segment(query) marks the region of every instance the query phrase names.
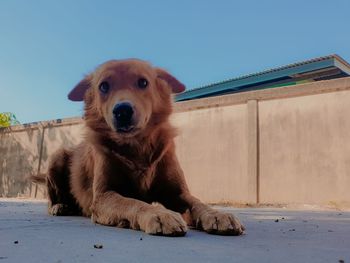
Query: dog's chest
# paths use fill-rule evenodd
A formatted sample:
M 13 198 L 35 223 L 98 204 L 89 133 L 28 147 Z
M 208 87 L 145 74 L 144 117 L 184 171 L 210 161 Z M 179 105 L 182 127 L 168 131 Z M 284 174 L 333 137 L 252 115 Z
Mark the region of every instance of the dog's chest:
M 132 148 L 124 147 L 126 148 L 119 147 L 118 149 L 112 150 L 112 154 L 115 159 L 117 166 L 122 167 L 123 172 L 122 176 L 126 176 L 128 181 L 132 184 L 135 194 L 145 200 L 152 199 L 151 195 L 152 185 L 156 177 L 157 169 L 158 165 L 167 149 L 164 145 L 166 145 L 159 140 L 157 144 L 150 147 L 145 147 L 142 149 Z M 128 195 L 128 192 L 124 193 Z
M 137 185 L 141 195 L 145 196 L 148 195 L 150 189 L 154 178 L 155 176 L 155 166 L 152 165 L 146 168 L 147 169 L 140 170 L 137 172 L 135 174 L 133 179 Z
M 139 162 L 138 164 L 133 166 L 134 167 L 129 167 L 129 176 L 137 191 L 140 196 L 146 199 L 148 199 L 150 190 L 155 176 L 155 171 L 156 169 L 154 164 L 145 164 L 141 165 Z
M 135 198 L 150 199 L 150 191 L 156 172 L 156 163 L 151 163 L 147 160 L 139 160 L 141 159 L 132 160 L 124 158 L 117 156 L 115 164 L 117 164 L 113 170 L 117 172 L 117 181 L 121 181 L 116 185 L 119 185 L 118 192 L 122 192 L 123 195 Z

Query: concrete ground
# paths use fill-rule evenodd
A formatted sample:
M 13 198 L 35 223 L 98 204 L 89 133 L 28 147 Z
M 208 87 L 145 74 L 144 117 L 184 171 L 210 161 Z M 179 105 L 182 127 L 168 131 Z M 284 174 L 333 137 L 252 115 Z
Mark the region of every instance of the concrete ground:
M 149 236 L 142 232 L 92 224 L 89 219 L 80 217 L 57 217 L 47 216 L 45 202 L 12 201 L 0 200 L 0 263 L 5 262 L 122 262 L 292 262 L 350 262 L 350 212 L 326 211 L 292 211 L 284 209 L 261 209 L 253 208 L 245 209 L 219 208 L 226 211 L 235 213 L 245 225 L 247 230 L 245 235 L 238 237 L 216 236 L 193 230 L 189 231 L 185 237 L 172 238 L 168 237 Z M 95 244 L 104 246 L 100 249 L 94 248 Z

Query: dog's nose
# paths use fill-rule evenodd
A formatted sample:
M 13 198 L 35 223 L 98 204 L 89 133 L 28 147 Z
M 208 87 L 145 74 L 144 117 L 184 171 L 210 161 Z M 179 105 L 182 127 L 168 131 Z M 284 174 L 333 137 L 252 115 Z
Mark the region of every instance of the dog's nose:
M 113 112 L 116 123 L 117 129 L 121 131 L 127 131 L 130 127 L 132 124 L 132 120 L 134 112 L 133 107 L 129 102 L 122 102 L 117 104 L 116 104 L 114 108 L 113 107 Z

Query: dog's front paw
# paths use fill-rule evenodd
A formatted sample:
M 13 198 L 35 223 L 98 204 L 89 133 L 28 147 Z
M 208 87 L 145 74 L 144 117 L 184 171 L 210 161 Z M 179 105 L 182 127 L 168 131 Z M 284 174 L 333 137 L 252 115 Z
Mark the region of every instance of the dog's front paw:
M 49 214 L 53 215 L 54 216 L 64 216 L 69 215 L 69 209 L 67 205 L 63 204 L 55 204 L 50 207 L 49 208 Z
M 240 235 L 244 233 L 245 228 L 234 215 L 226 213 L 219 212 L 214 210 L 208 210 L 200 215 L 196 222 L 196 227 L 205 231 L 210 234 L 225 235 Z
M 179 213 L 174 212 L 166 209 L 157 209 L 156 211 L 152 210 L 146 212 L 141 215 L 139 222 L 141 230 L 149 234 L 153 235 L 176 236 L 185 236 L 187 229 L 187 225 Z

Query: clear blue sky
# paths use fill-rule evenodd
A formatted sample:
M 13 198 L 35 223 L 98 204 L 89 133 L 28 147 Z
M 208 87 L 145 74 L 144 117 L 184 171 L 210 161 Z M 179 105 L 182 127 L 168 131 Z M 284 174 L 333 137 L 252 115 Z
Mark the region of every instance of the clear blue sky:
M 181 0 L 167 1 L 158 0 L 140 1 L 127 0 L 123 1 L 49 0 L 0 0 L 0 112 L 9 111 L 15 113 L 21 123 L 82 115 L 82 103 L 72 102 L 67 99 L 67 93 L 84 75 L 106 60 L 133 57 L 144 59 L 169 70 L 190 88 L 205 84 L 286 64 L 335 53 L 350 61 L 350 1 L 346 0 L 320 1 L 311 0 L 279 1 L 260 0 L 230 1 Z

